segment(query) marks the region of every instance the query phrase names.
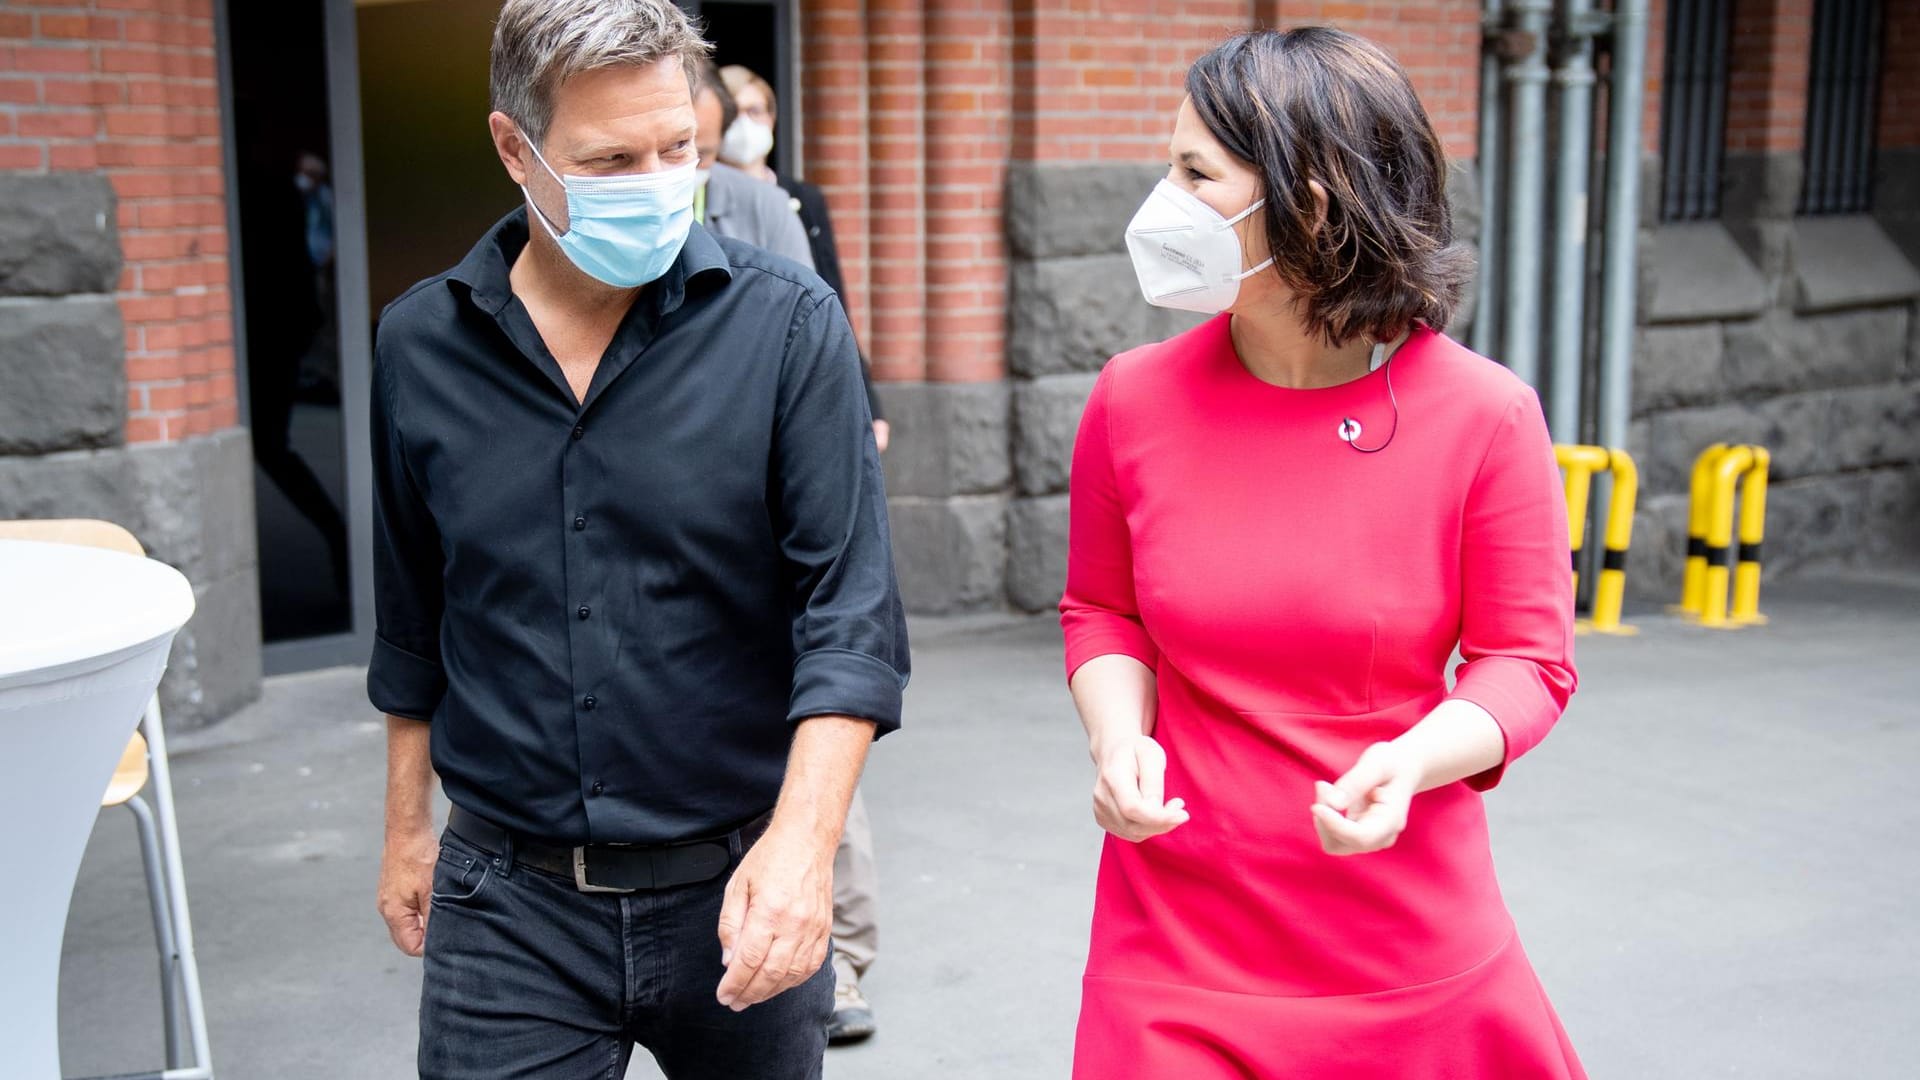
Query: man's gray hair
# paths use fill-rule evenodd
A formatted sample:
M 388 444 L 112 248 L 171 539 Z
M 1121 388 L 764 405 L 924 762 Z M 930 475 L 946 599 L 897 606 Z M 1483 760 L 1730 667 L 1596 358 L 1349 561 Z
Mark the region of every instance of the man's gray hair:
M 617 66 L 644 66 L 677 56 L 687 70 L 691 89 L 697 63 L 706 59 L 712 48 L 686 13 L 669 0 L 505 0 L 491 41 L 491 107 L 513 119 L 536 145 L 543 142 L 553 114 L 555 88 L 574 75 Z

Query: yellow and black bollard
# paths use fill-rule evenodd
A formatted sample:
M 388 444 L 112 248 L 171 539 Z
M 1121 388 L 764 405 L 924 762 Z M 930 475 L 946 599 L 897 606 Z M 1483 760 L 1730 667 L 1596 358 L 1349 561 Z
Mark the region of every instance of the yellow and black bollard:
M 1574 587 L 1577 594 L 1579 569 L 1594 473 L 1608 471 L 1614 480 L 1602 534 L 1605 549 L 1596 589 L 1591 622 L 1581 622 L 1580 628 L 1602 633 L 1626 635 L 1637 632 L 1621 622 L 1626 559 L 1631 537 L 1639 473 L 1627 452 L 1594 446 L 1558 444 L 1554 447 L 1557 461 L 1565 473 L 1564 483 Z
M 1728 621 L 1733 626 L 1765 625 L 1767 619 L 1758 611 L 1766 498 L 1770 467 L 1770 454 L 1763 447 L 1750 447 L 1753 457 L 1752 466 L 1746 475 L 1741 496 L 1738 558 L 1733 581 L 1732 609 Z
M 1718 456 L 1711 470 L 1711 485 L 1708 502 L 1709 516 L 1705 555 L 1706 567 L 1704 588 L 1699 615 L 1702 625 L 1716 627 L 1728 626 L 1727 612 L 1730 578 L 1729 558 L 1734 530 L 1735 491 L 1739 477 L 1751 469 L 1753 462 L 1752 450 L 1745 446 L 1734 446 Z
M 1766 495 L 1771 456 L 1763 447 L 1714 445 L 1706 450 L 1696 463 L 1687 573 L 1680 607 L 1707 628 L 1734 628 L 1766 623 L 1758 608 Z M 1738 497 L 1738 568 L 1727 565 L 1735 553 L 1736 493 Z
M 1606 520 L 1602 568 L 1598 577 L 1593 605 L 1592 628 L 1597 633 L 1628 635 L 1637 631 L 1621 622 L 1625 588 L 1625 564 L 1630 543 L 1637 497 L 1638 473 L 1632 458 L 1623 450 L 1608 451 L 1608 466 L 1613 482 Z
M 1583 547 L 1593 473 L 1607 468 L 1607 452 L 1604 448 L 1579 445 L 1555 444 L 1556 459 L 1565 474 L 1564 486 L 1574 589 L 1577 596 L 1580 558 Z
M 1711 520 L 1711 500 L 1713 471 L 1719 460 L 1729 449 L 1727 444 L 1715 443 L 1704 450 L 1697 458 L 1693 468 L 1690 487 L 1689 530 L 1681 603 L 1672 610 L 1697 616 L 1704 608 L 1707 561 L 1707 537 Z

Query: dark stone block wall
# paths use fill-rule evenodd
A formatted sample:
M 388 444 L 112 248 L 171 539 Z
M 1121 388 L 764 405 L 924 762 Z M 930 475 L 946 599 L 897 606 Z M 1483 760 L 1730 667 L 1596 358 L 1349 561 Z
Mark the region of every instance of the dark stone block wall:
M 1763 570 L 1768 577 L 1818 567 L 1920 566 L 1920 309 L 1920 236 L 1912 194 L 1920 191 L 1920 154 L 1890 150 L 1882 155 L 1875 199 L 1886 213 L 1807 218 L 1793 214 L 1801 183 L 1798 154 L 1734 154 L 1727 158 L 1722 220 L 1652 228 L 1642 260 L 1643 309 L 1634 369 L 1634 415 L 1630 441 L 1643 481 L 1628 572 L 1629 590 L 1645 600 L 1676 601 L 1684 559 L 1690 469 L 1696 455 L 1712 442 L 1759 443 L 1773 455 Z
M 187 729 L 223 717 L 259 695 L 260 633 L 250 440 L 241 428 L 178 442 L 125 446 L 127 397 L 124 336 L 115 292 L 121 264 L 113 189 L 103 176 L 2 173 L 0 177 L 0 519 L 88 517 L 114 521 L 133 531 L 152 555 L 180 569 L 193 584 L 198 610 L 176 639 L 160 695 L 170 725 Z

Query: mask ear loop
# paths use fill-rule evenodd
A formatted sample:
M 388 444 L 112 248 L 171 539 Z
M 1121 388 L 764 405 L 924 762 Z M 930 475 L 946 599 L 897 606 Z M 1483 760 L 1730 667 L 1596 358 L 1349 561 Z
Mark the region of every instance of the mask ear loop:
M 1230 230 L 1262 207 L 1266 201 L 1264 197 L 1257 200 L 1240 213 L 1223 221 L 1222 228 Z M 1236 275 L 1234 280 L 1238 282 L 1243 281 L 1274 265 L 1276 260 L 1270 256 L 1267 260 Z
M 1389 433 L 1384 441 L 1373 447 L 1363 447 L 1356 442 L 1361 430 L 1358 421 L 1351 417 L 1343 418 L 1338 434 L 1354 451 L 1366 454 L 1378 453 L 1390 445 L 1396 435 L 1400 416 L 1391 376 L 1391 363 L 1398 350 L 1388 354 L 1386 342 L 1377 342 L 1374 347 L 1370 363 L 1370 371 L 1385 368 L 1385 381 L 1392 412 L 1392 420 Z
M 519 185 L 528 206 L 552 238 L 557 242 L 562 236 L 549 218 L 533 199 L 527 184 Z M 516 131 L 538 162 L 561 186 L 563 193 L 568 191 L 565 179 L 547 163 L 535 144 L 523 131 L 516 126 Z

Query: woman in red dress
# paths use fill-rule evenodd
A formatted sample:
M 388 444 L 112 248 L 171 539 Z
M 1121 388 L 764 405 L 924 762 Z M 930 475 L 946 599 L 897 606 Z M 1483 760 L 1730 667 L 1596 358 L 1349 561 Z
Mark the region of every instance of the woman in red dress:
M 1537 396 L 1511 373 L 1441 335 L 1472 267 L 1452 242 L 1441 147 L 1401 68 L 1375 45 L 1336 30 L 1241 35 L 1194 64 L 1172 138 L 1170 171 L 1128 228 L 1128 244 L 1149 301 L 1221 315 L 1182 336 L 1116 356 L 1098 378 L 1073 456 L 1070 565 L 1062 611 L 1070 682 L 1097 768 L 1095 815 L 1106 830 L 1074 1073 L 1084 1079 L 1580 1077 L 1583 1071 L 1519 943 L 1495 880 L 1481 795 L 1555 723 L 1575 685 L 1567 531 L 1559 479 Z M 1450 689 L 1445 672 L 1456 647 L 1463 659 Z

